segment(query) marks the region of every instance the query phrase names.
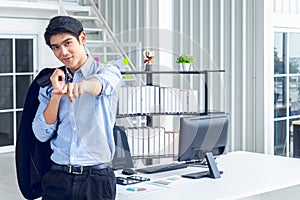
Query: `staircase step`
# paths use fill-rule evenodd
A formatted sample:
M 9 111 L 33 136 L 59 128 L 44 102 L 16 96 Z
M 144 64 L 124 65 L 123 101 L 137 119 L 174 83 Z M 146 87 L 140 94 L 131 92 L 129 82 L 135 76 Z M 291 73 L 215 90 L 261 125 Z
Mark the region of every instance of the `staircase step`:
M 98 18 L 93 16 L 82 16 L 76 15 L 72 15 L 70 16 L 79 20 L 98 20 Z
M 101 28 L 85 28 L 83 29 L 87 32 L 101 32 L 104 30 Z
M 102 40 L 87 40 L 87 43 L 92 44 L 102 44 L 105 42 Z
M 106 41 L 105 43 L 103 40 L 89 40 L 88 38 L 87 42 L 89 46 L 98 47 L 116 47 L 117 45 L 115 43 Z
M 113 52 L 105 52 L 107 53 L 99 52 L 92 52 L 93 56 L 94 55 L 100 56 L 106 54 L 104 55 L 115 56 L 119 56 L 120 54 L 121 53 Z
M 88 43 L 93 44 L 97 44 L 102 46 L 100 47 L 139 47 L 140 44 L 135 42 L 128 42 L 116 43 L 110 40 L 106 40 L 106 42 L 105 42 L 102 40 L 87 40 Z

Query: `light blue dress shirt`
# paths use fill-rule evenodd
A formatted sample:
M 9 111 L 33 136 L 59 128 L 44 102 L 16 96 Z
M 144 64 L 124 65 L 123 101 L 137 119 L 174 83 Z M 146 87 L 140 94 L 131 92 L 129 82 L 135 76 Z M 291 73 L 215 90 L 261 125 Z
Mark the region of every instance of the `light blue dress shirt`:
M 32 125 L 34 133 L 38 140 L 44 142 L 51 139 L 51 147 L 53 151 L 51 158 L 56 164 L 66 164 L 87 166 L 110 162 L 113 157 L 115 149 L 113 134 L 113 127 L 115 123 L 118 96 L 118 92 L 121 82 L 121 75 L 118 67 L 111 65 L 103 65 L 97 62 L 90 55 L 84 65 L 74 73 L 74 78 L 68 71 L 66 75 L 66 82 L 72 81 L 77 82 L 93 77 L 97 78 L 102 84 L 102 91 L 100 95 L 95 97 L 85 94 L 80 97 L 72 104 L 67 97 L 63 96 L 60 101 L 57 121 L 53 124 L 46 124 L 43 113 L 49 102 L 52 94 L 52 85 L 40 89 L 39 98 L 40 103 Z

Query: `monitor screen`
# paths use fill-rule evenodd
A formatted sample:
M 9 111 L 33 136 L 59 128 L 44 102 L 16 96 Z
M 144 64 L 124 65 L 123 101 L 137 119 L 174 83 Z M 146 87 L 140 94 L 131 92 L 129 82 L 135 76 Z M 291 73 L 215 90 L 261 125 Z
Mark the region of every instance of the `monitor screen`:
M 224 113 L 224 114 L 205 115 L 201 116 L 191 117 L 182 117 L 180 120 L 180 125 L 179 148 L 179 152 L 178 161 L 187 161 L 200 160 L 205 158 L 207 152 L 211 152 L 215 156 L 223 154 L 225 150 L 227 142 L 227 138 L 228 124 L 229 114 Z
M 182 117 L 180 120 L 180 127 L 179 146 L 178 161 L 184 161 L 188 164 L 193 163 L 200 163 L 204 160 L 206 161 L 209 171 L 204 171 L 182 175 L 182 177 L 191 178 L 200 178 L 204 177 L 215 178 L 220 178 L 220 176 L 223 172 L 218 170 L 214 157 L 218 155 L 224 154 L 227 143 L 228 128 L 229 114 L 225 113 L 223 114 L 218 114 L 208 115 L 189 117 Z

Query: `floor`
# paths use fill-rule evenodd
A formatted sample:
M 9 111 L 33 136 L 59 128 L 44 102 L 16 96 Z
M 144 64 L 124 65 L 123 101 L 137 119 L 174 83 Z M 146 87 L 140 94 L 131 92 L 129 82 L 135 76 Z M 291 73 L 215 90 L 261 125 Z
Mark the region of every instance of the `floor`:
M 14 153 L 2 153 L 4 154 L 0 154 L 0 200 L 24 200 L 24 199 L 18 187 L 18 185 L 16 177 L 15 164 L 15 160 Z

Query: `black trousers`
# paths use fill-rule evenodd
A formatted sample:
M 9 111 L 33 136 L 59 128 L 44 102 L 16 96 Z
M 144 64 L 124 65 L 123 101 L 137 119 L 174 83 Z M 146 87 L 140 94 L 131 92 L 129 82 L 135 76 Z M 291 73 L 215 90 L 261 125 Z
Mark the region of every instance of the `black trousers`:
M 114 173 L 112 168 L 101 169 L 93 170 L 86 172 L 82 174 L 71 174 L 67 172 L 60 170 L 51 170 L 45 174 L 42 180 L 42 187 L 43 191 L 42 200 L 114 200 L 116 195 L 116 181 Z

